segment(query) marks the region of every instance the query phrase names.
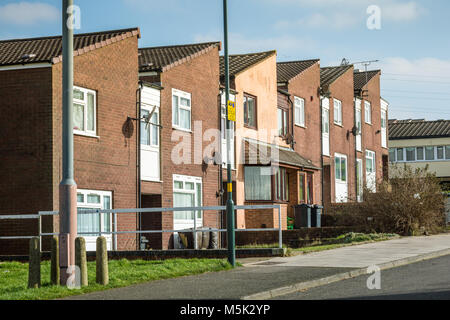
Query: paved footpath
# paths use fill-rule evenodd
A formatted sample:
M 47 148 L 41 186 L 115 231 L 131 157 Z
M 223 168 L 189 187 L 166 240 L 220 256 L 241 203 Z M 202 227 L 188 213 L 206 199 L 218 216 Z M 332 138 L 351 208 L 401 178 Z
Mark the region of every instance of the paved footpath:
M 362 275 L 368 266 L 376 265 L 384 269 L 445 255 L 450 254 L 450 233 L 436 236 L 403 238 L 387 241 L 340 248 L 332 250 L 283 258 L 276 258 L 265 261 L 252 262 L 234 270 L 151 282 L 133 286 L 88 294 L 68 298 L 71 299 L 100 300 L 123 300 L 192 299 L 265 299 L 274 298 L 306 289 Z

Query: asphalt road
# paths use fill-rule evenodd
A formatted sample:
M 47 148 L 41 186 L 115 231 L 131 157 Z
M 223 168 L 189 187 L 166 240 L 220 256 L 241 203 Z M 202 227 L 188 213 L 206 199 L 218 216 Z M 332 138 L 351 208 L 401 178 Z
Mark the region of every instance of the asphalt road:
M 450 255 L 416 263 L 392 269 L 381 271 L 381 289 L 368 290 L 367 285 L 367 281 L 370 275 L 366 275 L 307 290 L 308 291 L 291 294 L 273 299 L 276 300 L 341 300 L 339 299 L 351 300 L 450 300 Z

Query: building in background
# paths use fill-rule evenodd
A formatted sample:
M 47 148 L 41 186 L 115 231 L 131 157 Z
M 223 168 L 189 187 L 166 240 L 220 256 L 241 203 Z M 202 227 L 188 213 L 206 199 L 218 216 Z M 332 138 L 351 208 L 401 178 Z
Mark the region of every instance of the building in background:
M 450 190 L 450 120 L 427 121 L 423 120 L 389 120 L 389 161 L 391 167 L 406 164 L 414 168 L 423 168 L 428 165 L 430 171 L 435 173 L 441 181 L 444 190 Z

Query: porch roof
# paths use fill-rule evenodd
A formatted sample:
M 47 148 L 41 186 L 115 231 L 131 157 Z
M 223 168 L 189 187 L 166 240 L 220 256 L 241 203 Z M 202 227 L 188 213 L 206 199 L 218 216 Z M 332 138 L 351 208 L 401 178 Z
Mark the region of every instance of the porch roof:
M 321 169 L 313 165 L 311 160 L 306 159 L 293 150 L 286 148 L 281 147 L 260 142 L 255 140 L 244 140 L 245 156 L 245 165 L 267 165 L 277 163 L 281 165 L 286 165 L 293 166 L 299 168 L 306 169 L 319 170 Z M 272 153 L 273 148 L 274 149 L 278 150 L 278 155 Z

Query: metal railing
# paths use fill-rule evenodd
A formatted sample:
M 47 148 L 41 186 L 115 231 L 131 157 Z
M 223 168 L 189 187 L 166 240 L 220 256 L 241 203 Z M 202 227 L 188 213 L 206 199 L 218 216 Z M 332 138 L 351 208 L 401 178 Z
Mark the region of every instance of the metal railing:
M 79 232 L 78 235 L 83 236 L 137 234 L 146 234 L 192 232 L 194 233 L 194 248 L 197 248 L 197 232 L 205 232 L 205 230 L 198 230 L 196 214 L 197 211 L 218 211 L 225 212 L 227 206 L 211 206 L 207 207 L 187 207 L 165 208 L 143 208 L 139 209 L 135 208 L 127 209 L 90 209 L 82 210 L 77 213 L 78 215 L 99 214 L 99 222 L 102 218 L 102 214 L 114 214 L 115 225 L 117 228 L 117 214 L 142 214 L 187 211 L 194 211 L 193 229 L 152 230 L 107 231 L 87 232 Z M 278 228 L 264 228 L 242 229 L 235 229 L 235 232 L 251 232 L 274 231 L 278 231 L 279 237 L 279 248 L 282 248 L 282 230 L 281 205 L 246 205 L 242 206 L 235 206 L 235 210 L 253 210 L 278 209 Z M 58 211 L 43 211 L 35 215 L 0 215 L 0 220 L 38 219 L 38 235 L 42 246 L 42 237 L 51 236 L 58 236 L 60 233 L 42 233 L 42 217 L 59 215 Z M 0 240 L 30 239 L 35 236 L 8 236 L 4 237 L 0 236 Z M 206 231 L 213 232 L 227 232 L 227 229 L 210 228 Z M 204 214 L 202 218 L 204 221 Z

